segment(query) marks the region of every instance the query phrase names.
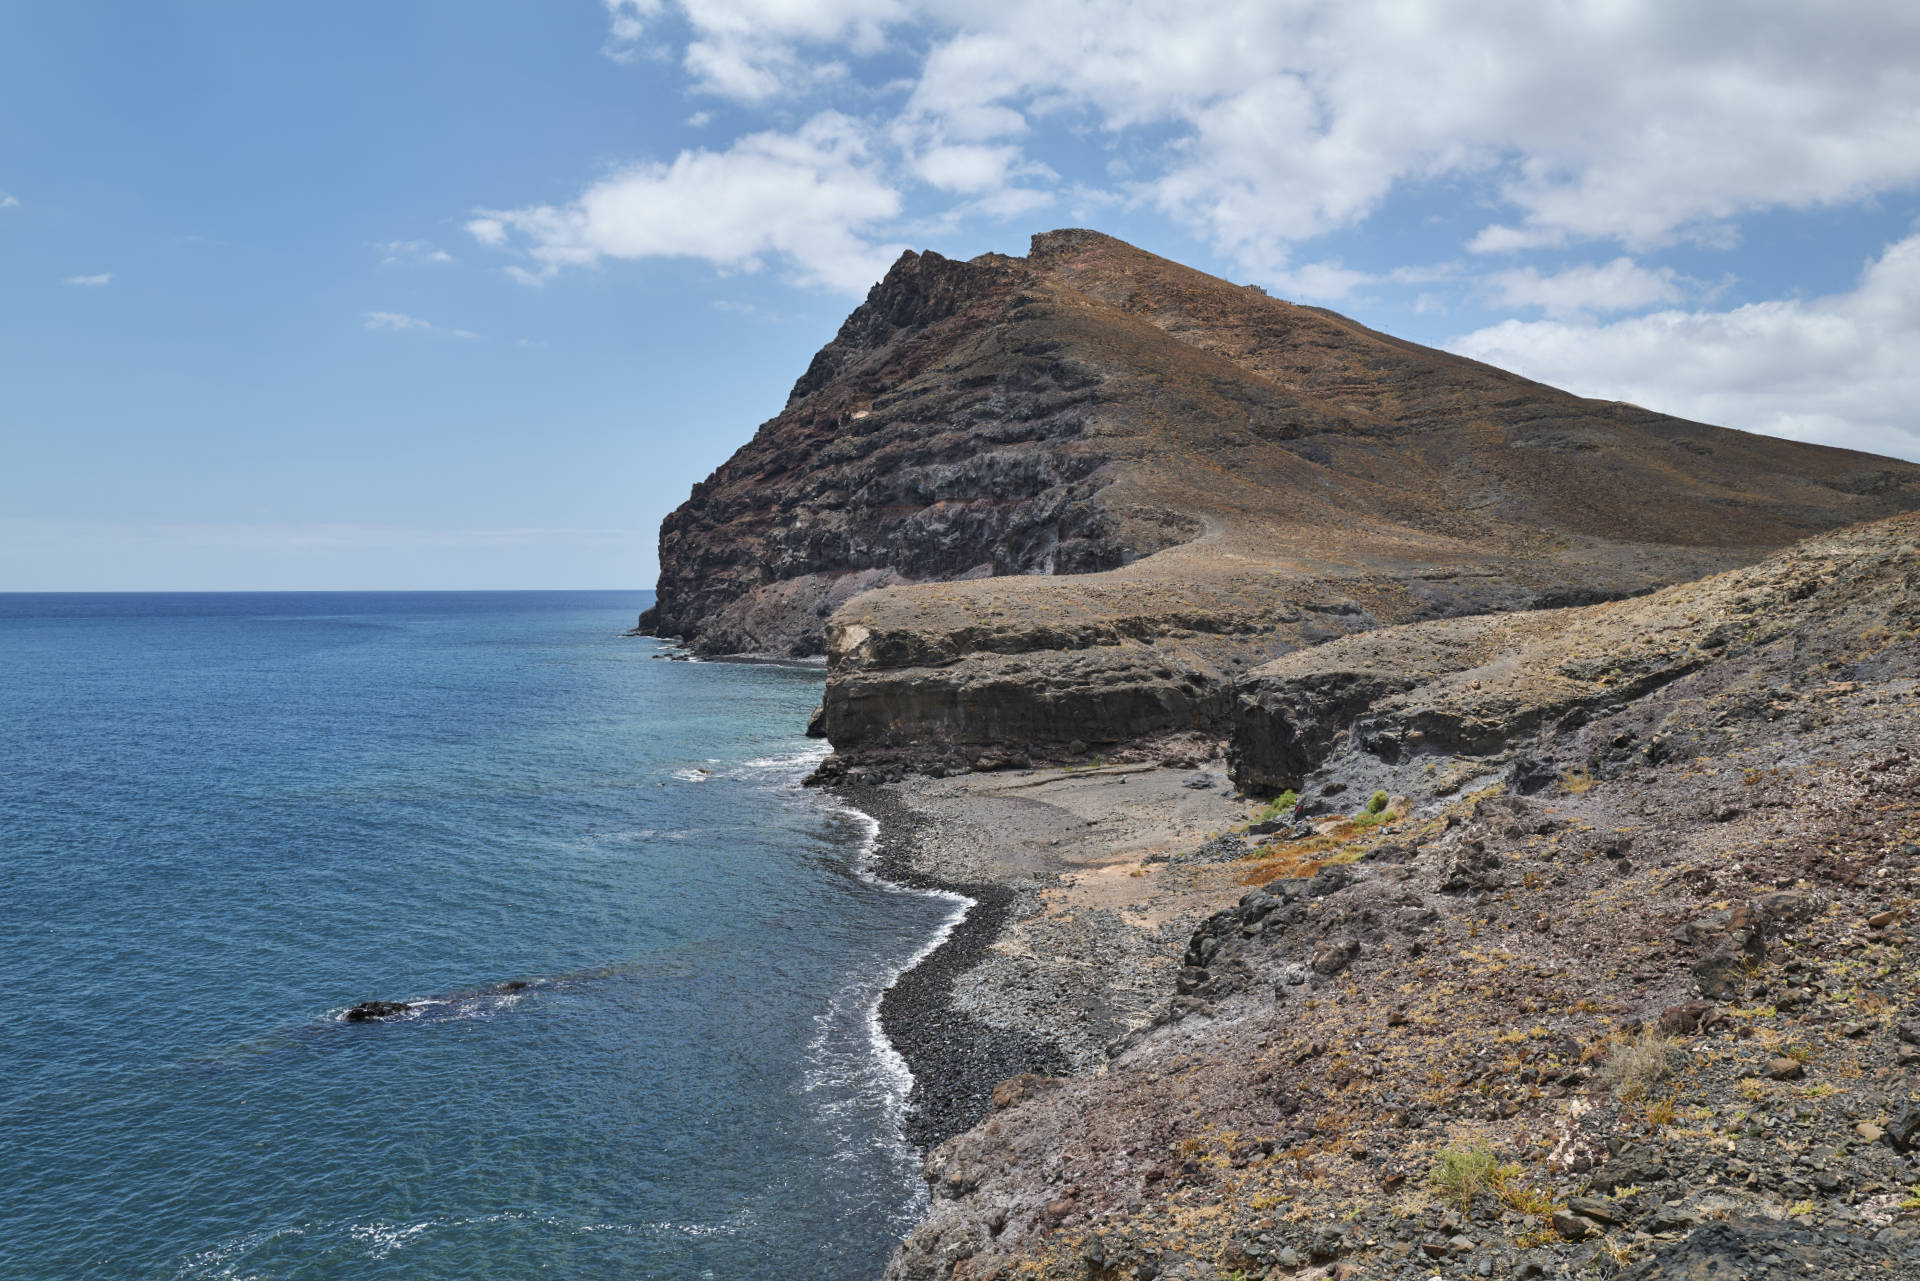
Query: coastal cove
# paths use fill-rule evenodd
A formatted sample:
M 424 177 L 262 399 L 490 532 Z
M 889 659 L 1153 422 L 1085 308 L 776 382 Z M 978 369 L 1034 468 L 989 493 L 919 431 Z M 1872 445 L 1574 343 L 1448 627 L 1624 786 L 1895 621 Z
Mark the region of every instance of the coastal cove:
M 881 990 L 950 925 L 955 899 L 877 883 L 864 866 L 872 823 L 798 781 L 820 758 L 800 732 L 822 676 L 807 666 L 667 662 L 658 643 L 618 636 L 647 593 L 341 594 L 0 597 L 0 647 L 11 670 L 0 727 L 11 769 L 1 786 L 11 1067 L 1 1104 L 17 1191 L 0 1214 L 0 1270 L 15 1278 L 447 1278 L 501 1275 L 872 1278 L 926 1205 L 917 1154 L 900 1139 L 907 1078 L 872 1021 Z M 349 1025 L 340 1015 L 367 999 L 411 1002 L 400 1019 Z

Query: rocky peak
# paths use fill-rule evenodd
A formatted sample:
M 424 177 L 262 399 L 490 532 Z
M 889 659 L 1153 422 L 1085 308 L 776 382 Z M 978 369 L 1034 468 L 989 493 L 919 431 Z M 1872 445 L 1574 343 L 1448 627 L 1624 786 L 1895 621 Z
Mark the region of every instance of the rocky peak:
M 926 330 L 950 320 L 967 308 L 991 304 L 1006 290 L 1016 259 L 960 261 L 932 252 L 908 251 L 895 262 L 883 279 L 874 285 L 863 302 L 847 317 L 834 339 L 816 355 L 789 395 L 787 409 L 790 413 L 796 404 L 886 350 L 901 331 Z M 896 378 L 908 370 L 890 370 Z
M 824 727 L 845 755 L 958 761 L 1119 750 L 1162 734 L 1223 734 L 1241 675 L 1297 649 L 1387 624 L 1618 599 L 1752 562 L 1781 546 L 1835 527 L 1920 508 L 1920 466 L 1732 431 L 1567 393 L 1195 271 L 1091 230 L 1065 229 L 1036 235 L 1028 258 L 905 253 L 809 365 L 785 407 L 662 524 L 659 602 L 641 626 L 709 653 L 822 654 L 824 634 L 863 637 L 832 662 Z

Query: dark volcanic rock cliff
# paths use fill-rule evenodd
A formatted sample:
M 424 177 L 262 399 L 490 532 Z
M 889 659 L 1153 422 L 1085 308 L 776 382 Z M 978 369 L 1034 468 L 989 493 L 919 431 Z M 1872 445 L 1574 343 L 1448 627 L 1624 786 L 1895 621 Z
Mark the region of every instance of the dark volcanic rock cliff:
M 787 406 L 664 523 L 658 603 L 641 625 L 707 653 L 827 654 L 831 670 L 823 723 L 844 764 L 968 765 L 1109 751 L 1184 732 L 1224 735 L 1244 672 L 1307 646 L 1387 624 L 1612 600 L 1754 561 L 1777 547 L 1830 528 L 1920 507 L 1920 466 L 1738 432 L 1578 397 L 1195 272 L 1092 231 L 1038 235 L 1029 258 L 904 256 L 797 382 Z
M 910 252 L 898 262 L 796 383 L 787 406 L 662 524 L 658 603 L 641 620 L 642 631 L 681 637 L 702 653 L 821 654 L 825 621 L 833 609 L 866 589 L 931 580 L 1027 574 L 1076 574 L 1114 568 L 1198 532 L 1199 522 L 1172 512 L 1114 512 L 1098 500 L 1108 456 L 1085 432 L 1104 374 L 1063 351 L 1050 316 L 1017 288 L 1029 274 L 1024 262 L 990 256 L 969 263 Z

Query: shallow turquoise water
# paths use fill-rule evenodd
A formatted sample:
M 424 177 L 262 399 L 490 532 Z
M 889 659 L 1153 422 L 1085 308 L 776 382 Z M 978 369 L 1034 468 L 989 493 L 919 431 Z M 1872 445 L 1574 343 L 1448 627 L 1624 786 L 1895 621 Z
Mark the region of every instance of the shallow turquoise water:
M 644 592 L 0 597 L 0 961 L 6 974 L 0 1128 L 9 1187 L 0 1202 L 0 1275 L 12 1278 L 852 1278 L 873 1276 L 917 1209 L 916 1162 L 896 1136 L 903 1081 L 869 1021 L 876 992 L 950 917 L 952 902 L 882 887 L 858 874 L 866 823 L 796 786 L 815 751 L 797 732 L 819 695 L 820 673 L 796 668 L 655 661 L 656 644 L 617 636 L 646 602 Z M 392 1024 L 345 1024 L 338 1012 L 366 998 L 437 1001 Z

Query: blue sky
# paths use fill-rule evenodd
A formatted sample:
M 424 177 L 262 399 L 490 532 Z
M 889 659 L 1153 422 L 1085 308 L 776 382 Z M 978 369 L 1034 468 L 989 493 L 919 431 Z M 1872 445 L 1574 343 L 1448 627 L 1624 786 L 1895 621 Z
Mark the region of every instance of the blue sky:
M 902 0 L 575 0 L 274 6 L 196 2 L 0 8 L 0 590 L 650 586 L 658 520 L 780 405 L 807 360 L 901 247 L 1020 253 L 1034 230 L 1092 225 L 1169 256 L 1568 387 L 1736 426 L 1920 459 L 1920 18 L 1909 5 L 1373 4 L 906 3 Z

